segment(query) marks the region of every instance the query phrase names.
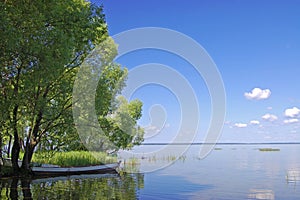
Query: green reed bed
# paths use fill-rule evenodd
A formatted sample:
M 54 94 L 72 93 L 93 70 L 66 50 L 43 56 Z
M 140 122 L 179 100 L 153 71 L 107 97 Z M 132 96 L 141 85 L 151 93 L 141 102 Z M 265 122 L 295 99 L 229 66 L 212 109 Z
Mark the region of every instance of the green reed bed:
M 170 155 L 159 157 L 158 158 L 155 154 L 154 156 L 148 158 L 148 162 L 166 161 L 174 161 L 179 160 L 184 162 L 186 159 L 187 158 L 186 155 L 182 155 L 178 157 L 175 155 Z
M 57 152 L 53 154 L 52 154 L 48 152 L 37 152 L 33 155 L 32 162 L 42 164 L 50 164 L 57 165 L 65 167 L 78 166 L 86 166 L 104 164 L 117 162 L 117 157 L 113 156 L 109 156 L 105 153 L 103 152 L 99 152 L 77 151 L 71 151 L 69 152 Z
M 217 151 L 222 150 L 222 148 L 217 147 L 213 149 Z
M 124 160 L 124 164 L 127 165 L 133 166 L 140 165 L 140 163 L 139 159 L 135 157 L 130 157 L 132 158 L 126 159 Z
M 259 151 L 264 152 L 269 152 L 276 151 L 280 151 L 280 149 L 274 148 L 259 148 Z

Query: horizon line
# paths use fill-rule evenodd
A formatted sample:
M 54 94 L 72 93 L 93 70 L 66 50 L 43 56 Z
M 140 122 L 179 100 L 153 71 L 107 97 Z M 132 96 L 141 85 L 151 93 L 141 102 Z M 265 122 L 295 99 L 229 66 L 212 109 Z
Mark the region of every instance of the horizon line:
M 280 144 L 300 144 L 300 142 L 226 142 L 208 143 L 202 142 L 184 143 L 176 143 L 158 142 L 155 142 L 151 143 L 143 143 L 139 145 L 221 145 L 231 145 L 236 144 L 251 145 L 255 144 L 256 145 L 261 144 L 259 145 L 268 144 L 275 144 L 273 145 Z

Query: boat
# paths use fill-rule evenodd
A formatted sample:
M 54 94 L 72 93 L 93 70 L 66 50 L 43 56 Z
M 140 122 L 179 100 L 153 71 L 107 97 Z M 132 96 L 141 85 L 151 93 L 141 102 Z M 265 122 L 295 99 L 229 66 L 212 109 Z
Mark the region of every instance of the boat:
M 118 168 L 120 163 L 110 163 L 112 164 L 107 164 L 91 166 L 77 167 L 70 167 L 48 166 L 36 167 L 32 167 L 32 171 L 34 176 L 50 177 L 53 176 L 79 175 L 84 174 L 96 174 L 113 173 L 117 173 L 116 169 Z

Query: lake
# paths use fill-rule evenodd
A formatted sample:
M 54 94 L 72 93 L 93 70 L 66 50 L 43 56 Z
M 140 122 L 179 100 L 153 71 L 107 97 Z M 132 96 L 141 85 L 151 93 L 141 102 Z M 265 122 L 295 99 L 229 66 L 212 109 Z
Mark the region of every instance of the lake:
M 300 199 L 300 144 L 276 144 L 246 145 L 229 144 L 225 145 L 217 145 L 211 153 L 203 159 L 198 158 L 200 145 L 192 145 L 188 151 L 176 161 L 174 155 L 157 155 L 154 157 L 146 157 L 141 161 L 136 161 L 126 164 L 137 171 L 144 165 L 163 162 L 174 162 L 167 167 L 148 173 L 129 173 L 121 172 L 117 174 L 75 176 L 66 178 L 55 178 L 43 180 L 1 180 L 1 197 L 4 199 L 23 199 L 23 197 L 37 199 L 147 199 L 151 200 L 168 199 L 209 199 L 213 200 L 256 199 Z M 151 148 L 161 148 L 158 146 L 151 146 Z

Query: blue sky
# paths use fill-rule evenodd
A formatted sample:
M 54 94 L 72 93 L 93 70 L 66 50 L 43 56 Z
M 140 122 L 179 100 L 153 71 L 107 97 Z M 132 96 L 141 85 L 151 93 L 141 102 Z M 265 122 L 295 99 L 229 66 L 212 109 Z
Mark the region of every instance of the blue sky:
M 103 4 L 110 35 L 114 35 L 130 29 L 146 27 L 159 27 L 171 29 L 182 33 L 194 39 L 204 48 L 215 62 L 222 77 L 226 92 L 226 119 L 220 141 L 264 141 L 268 142 L 275 141 L 300 141 L 300 86 L 299 82 L 300 70 L 300 1 L 259 1 L 253 0 L 235 1 L 231 0 L 225 1 L 208 1 L 191 0 L 187 1 L 171 0 L 125 0 L 121 1 L 111 0 L 95 1 L 98 5 Z M 140 121 L 141 125 L 148 126 L 148 131 L 158 131 L 154 137 L 147 139 L 148 142 L 154 141 L 168 142 L 179 128 L 180 114 L 175 96 L 166 89 L 156 85 L 149 85 L 139 89 L 131 98 L 139 98 L 144 102 L 143 117 Z M 196 141 L 201 141 L 206 132 L 210 114 L 210 97 L 204 81 L 187 62 L 169 53 L 150 49 L 131 53 L 121 57 L 116 61 L 132 70 L 139 65 L 147 63 L 162 63 L 176 70 L 188 80 L 196 92 L 199 104 L 200 114 L 200 124 Z M 158 128 L 156 124 L 150 124 L 148 113 L 151 106 L 158 104 L 162 105 L 155 107 L 160 116 L 166 116 L 164 127 Z M 253 91 L 254 88 L 260 88 Z

